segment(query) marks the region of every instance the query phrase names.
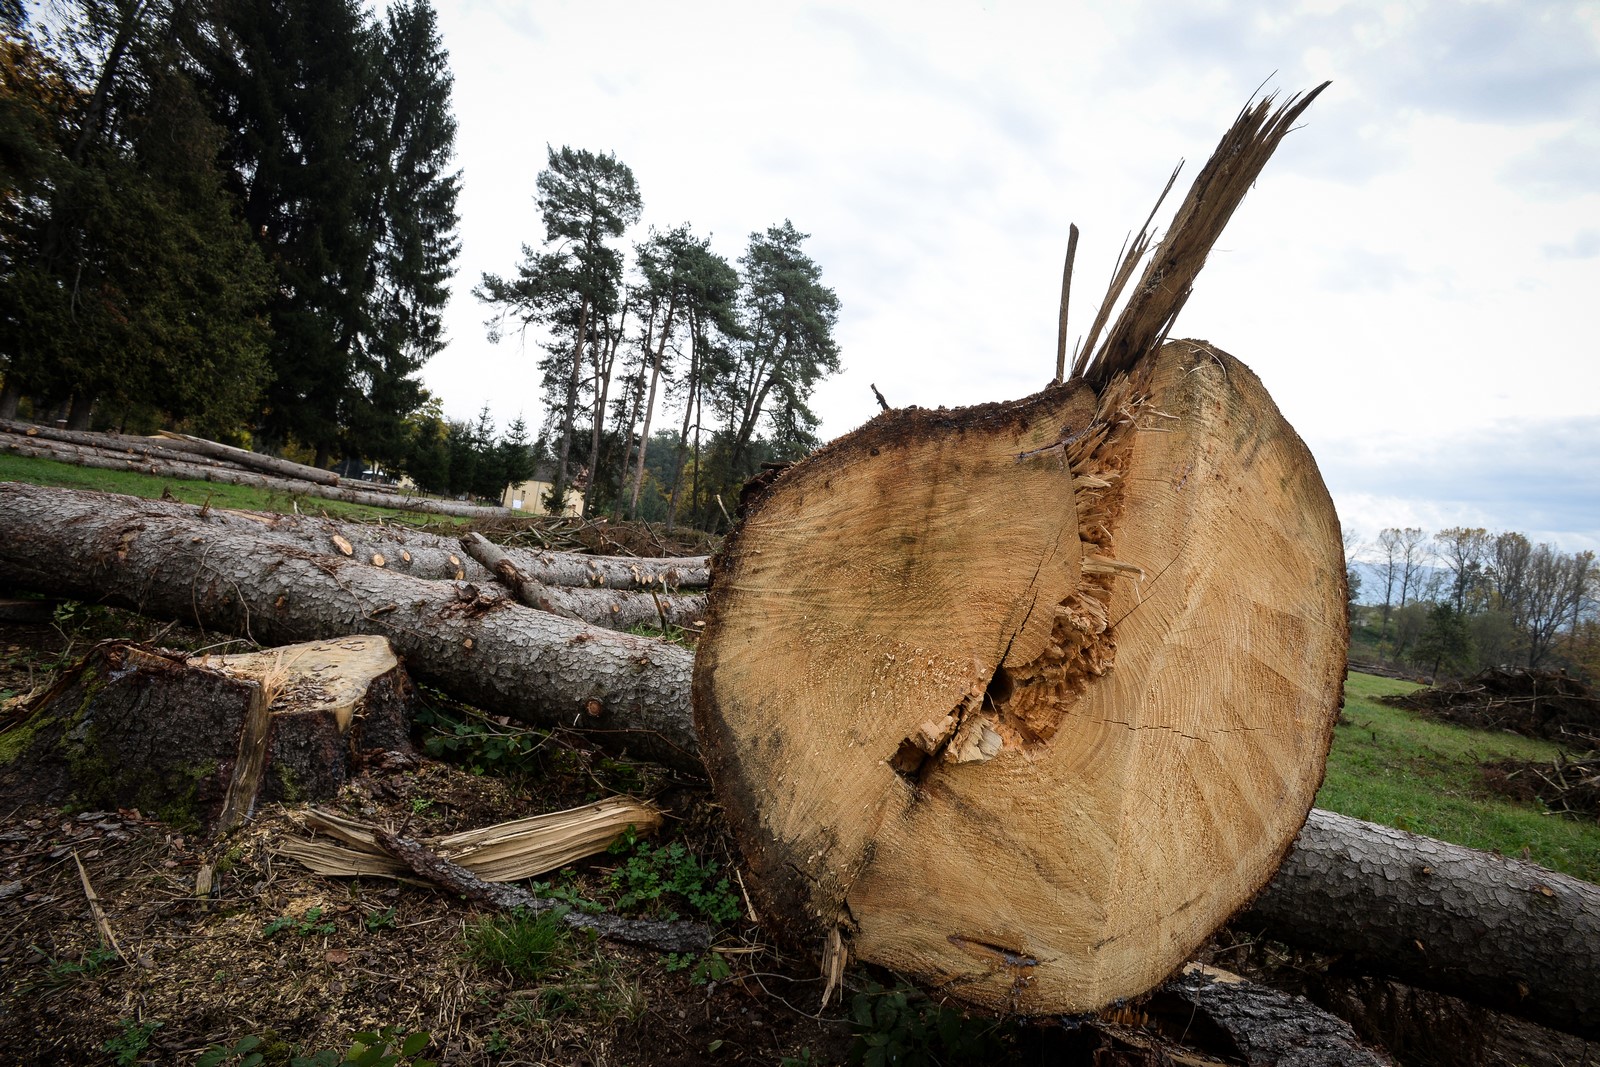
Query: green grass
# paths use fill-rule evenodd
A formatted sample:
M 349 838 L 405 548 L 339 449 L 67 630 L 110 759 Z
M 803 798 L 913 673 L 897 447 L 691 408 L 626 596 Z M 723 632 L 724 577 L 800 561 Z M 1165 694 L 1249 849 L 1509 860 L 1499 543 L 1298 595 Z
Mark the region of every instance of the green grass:
M 1486 791 L 1478 767 L 1483 762 L 1506 758 L 1553 760 L 1559 750 L 1555 744 L 1509 733 L 1478 731 L 1435 721 L 1375 701 L 1377 696 L 1417 689 L 1414 684 L 1352 672 L 1346 682 L 1344 716 L 1336 729 L 1325 781 L 1315 803 L 1329 810 L 1471 847 L 1526 859 L 1585 880 L 1600 881 L 1600 827 L 1546 813 L 1542 806 L 1516 803 Z
M 367 506 L 307 495 L 299 495 L 245 486 L 153 476 L 135 472 L 93 469 L 41 458 L 0 455 L 0 481 L 16 481 L 39 485 L 117 493 L 153 499 L 160 498 L 164 489 L 178 502 L 232 509 L 292 513 L 297 509 L 302 513 L 359 521 L 401 521 L 419 524 L 459 524 L 467 520 L 446 516 Z

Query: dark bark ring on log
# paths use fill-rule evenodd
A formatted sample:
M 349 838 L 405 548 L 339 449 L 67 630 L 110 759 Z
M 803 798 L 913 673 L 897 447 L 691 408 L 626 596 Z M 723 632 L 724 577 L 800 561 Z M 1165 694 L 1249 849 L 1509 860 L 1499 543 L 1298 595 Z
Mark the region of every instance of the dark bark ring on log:
M 1268 880 L 1304 819 L 1321 779 L 1345 669 L 1345 591 L 1338 521 L 1312 459 L 1249 369 L 1209 345 L 1175 341 L 1132 376 L 1117 376 L 1099 394 L 1079 380 L 1012 403 L 954 411 L 889 411 L 783 474 L 716 558 L 707 631 L 696 656 L 693 698 L 704 757 L 766 907 L 784 933 L 813 949 L 840 923 L 855 955 L 992 1010 L 1031 1013 L 1088 1011 L 1155 986 Z

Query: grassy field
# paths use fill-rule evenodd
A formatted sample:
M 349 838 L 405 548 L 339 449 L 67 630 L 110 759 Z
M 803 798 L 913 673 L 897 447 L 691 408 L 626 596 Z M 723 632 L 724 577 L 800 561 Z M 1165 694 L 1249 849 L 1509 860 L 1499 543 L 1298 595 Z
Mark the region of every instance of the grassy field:
M 165 488 L 178 502 L 234 509 L 293 513 L 297 506 L 300 513 L 360 521 L 408 522 L 419 525 L 456 525 L 466 521 L 446 516 L 359 505 L 308 495 L 304 496 L 243 486 L 159 477 L 134 472 L 93 469 L 40 458 L 0 455 L 0 481 L 17 481 L 40 485 L 92 490 L 158 499 Z
M 1318 807 L 1464 845 L 1530 860 L 1589 881 L 1600 881 L 1600 826 L 1545 813 L 1542 806 L 1515 803 L 1486 790 L 1479 769 L 1480 762 L 1505 758 L 1553 760 L 1558 750 L 1554 744 L 1507 733 L 1490 733 L 1437 722 L 1376 702 L 1377 696 L 1417 689 L 1417 685 L 1353 672 L 1347 678 L 1344 716 L 1336 731 Z

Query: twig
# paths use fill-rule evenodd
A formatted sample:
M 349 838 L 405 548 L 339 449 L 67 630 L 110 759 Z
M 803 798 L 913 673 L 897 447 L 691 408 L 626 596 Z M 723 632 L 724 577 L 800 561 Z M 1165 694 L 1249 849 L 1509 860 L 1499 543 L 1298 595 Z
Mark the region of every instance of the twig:
M 93 920 L 103 941 L 115 952 L 119 959 L 126 961 L 127 958 L 117 941 L 96 892 L 91 884 L 85 868 L 75 849 L 72 853 L 77 868 Z
M 563 907 L 559 902 L 537 896 L 515 885 L 489 883 L 426 848 L 417 841 L 378 829 L 374 835 L 379 843 L 417 874 L 442 887 L 456 892 L 474 901 L 502 910 L 522 909 L 535 914 Z M 712 930 L 703 924 L 681 921 L 632 920 L 609 914 L 589 915 L 571 911 L 561 913 L 562 922 L 574 929 L 589 931 L 602 938 L 638 945 L 663 952 L 696 953 L 708 951 L 712 943 Z

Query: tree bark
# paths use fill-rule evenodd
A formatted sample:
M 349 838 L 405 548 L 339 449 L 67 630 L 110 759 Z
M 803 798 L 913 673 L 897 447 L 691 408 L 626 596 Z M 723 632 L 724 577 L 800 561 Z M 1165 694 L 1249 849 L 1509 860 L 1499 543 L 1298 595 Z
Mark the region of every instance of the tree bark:
M 1491 855 L 1319 810 L 1313 812 L 1271 884 L 1239 921 L 1283 940 L 1340 956 L 1345 964 L 1474 1001 L 1587 1037 L 1600 1037 L 1600 887 L 1531 864 Z
M 161 431 L 161 436 L 173 442 L 175 447 L 269 474 L 331 486 L 339 486 L 341 479 L 334 472 L 180 433 Z
M 591 626 L 523 607 L 501 592 L 465 582 L 429 582 L 349 559 L 288 549 L 265 537 L 229 528 L 196 527 L 192 508 L 155 501 L 0 483 L 0 583 L 127 607 L 147 614 L 181 619 L 266 642 L 290 642 L 361 633 L 384 635 L 403 656 L 415 676 L 472 703 L 549 728 L 583 727 L 639 756 L 698 775 L 700 770 L 688 705 L 691 653 L 674 645 Z
M 1206 1043 L 1221 1046 L 1230 1059 L 1252 1067 L 1391 1067 L 1392 1060 L 1363 1045 L 1350 1025 L 1302 997 L 1294 996 L 1208 968 L 1191 967 L 1156 991 L 1149 1007 L 1165 1014 L 1172 1036 L 1189 1035 L 1191 1040 L 1208 1031 L 1224 1039 Z
M 492 579 L 489 571 L 462 551 L 457 539 L 397 524 L 355 523 L 317 517 L 218 510 L 211 513 L 210 521 L 252 528 L 323 553 L 334 551 L 357 558 L 382 557 L 385 566 L 420 578 L 482 582 Z M 642 558 L 600 556 L 575 552 L 547 551 L 501 546 L 509 559 L 530 579 L 544 585 L 625 590 L 652 589 L 665 593 L 705 587 L 709 582 L 708 557 Z M 348 553 L 334 538 L 350 546 Z
M 74 447 L 56 450 L 65 456 L 73 455 L 73 448 L 87 448 L 93 454 L 116 458 L 132 454 L 160 461 L 241 470 L 241 465 L 168 446 L 163 439 L 112 433 L 85 432 L 0 419 L 0 433 L 10 434 L 47 448 L 56 443 Z
M 579 589 L 545 585 L 533 580 L 500 547 L 473 532 L 462 539 L 462 548 L 481 564 L 492 571 L 496 579 L 512 590 L 518 601 L 526 606 L 614 629 L 692 627 L 703 621 L 705 606 L 704 597 L 663 597 L 653 592 L 630 592 L 585 588 Z
M 272 799 L 331 798 L 349 777 L 349 759 L 357 751 L 380 748 L 406 751 L 412 685 L 386 641 L 372 636 L 351 636 L 254 654 L 191 658 L 120 641 L 102 643 L 30 706 L 28 717 L 15 727 L 0 761 L 0 796 L 8 803 L 73 801 L 92 808 L 138 807 L 177 824 L 237 824 L 261 795 Z
M 18 455 L 51 459 L 97 469 L 130 470 L 162 477 L 249 486 L 297 495 L 336 500 L 381 508 L 473 518 L 503 518 L 512 514 L 511 509 L 482 507 L 424 498 L 403 497 L 282 478 L 219 466 L 136 458 L 6 434 L 0 436 L 0 451 Z

